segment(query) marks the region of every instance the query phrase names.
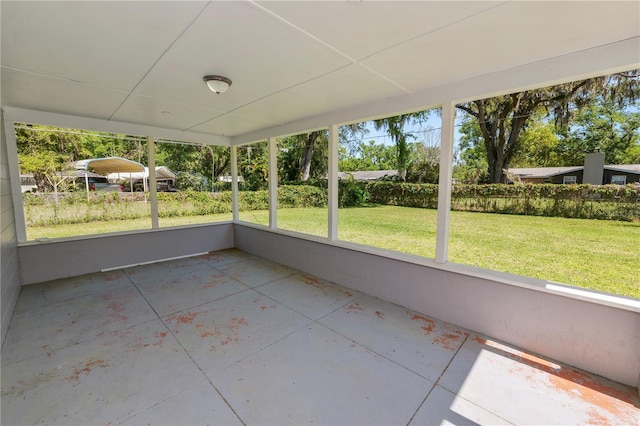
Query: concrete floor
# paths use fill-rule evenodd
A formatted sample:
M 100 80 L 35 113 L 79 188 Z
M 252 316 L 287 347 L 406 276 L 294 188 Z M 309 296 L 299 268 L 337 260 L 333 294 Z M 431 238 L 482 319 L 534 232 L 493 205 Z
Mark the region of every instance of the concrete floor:
M 640 403 L 636 390 L 517 349 L 483 336 L 235 250 L 228 251 L 23 287 L 2 351 L 1 424 L 334 424 L 640 424 Z

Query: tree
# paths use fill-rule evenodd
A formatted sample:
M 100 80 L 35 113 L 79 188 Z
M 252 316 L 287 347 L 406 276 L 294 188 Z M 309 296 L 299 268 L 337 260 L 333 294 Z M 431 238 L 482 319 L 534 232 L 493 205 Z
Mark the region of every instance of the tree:
M 363 142 L 358 143 L 350 156 L 346 148 L 342 147 L 339 156 L 339 169 L 342 171 L 359 171 L 382 170 L 390 170 L 395 168 L 395 147 L 383 144 L 377 144 L 372 140 L 367 143 Z
M 511 161 L 521 147 L 520 134 L 527 126 L 531 117 L 538 112 L 553 118 L 559 128 L 565 127 L 574 113 L 594 103 L 600 97 L 621 105 L 636 100 L 640 90 L 640 70 L 626 72 L 558 85 L 545 88 L 526 91 L 460 104 L 455 107 L 468 114 L 476 120 L 481 134 L 487 160 L 489 180 L 495 183 L 506 183 L 503 170 L 509 168 Z
M 568 164 L 560 154 L 560 140 L 556 133 L 554 124 L 548 121 L 544 121 L 539 118 L 532 118 L 528 126 L 522 132 L 520 136 L 520 148 L 514 155 L 511 161 L 510 167 L 556 167 L 576 164 Z
M 301 139 L 304 143 L 303 155 L 300 168 L 300 181 L 306 181 L 309 179 L 311 172 L 311 167 L 313 156 L 314 150 L 316 143 L 322 141 L 326 144 L 328 140 L 326 131 L 322 130 L 323 131 L 314 131 L 307 134 Z
M 284 182 L 301 180 L 306 181 L 311 177 L 316 178 L 320 178 L 326 175 L 328 168 L 328 141 L 326 131 L 318 131 L 305 134 L 300 134 L 279 139 L 278 144 L 279 149 L 278 158 L 278 173 L 280 181 Z
M 605 153 L 605 164 L 623 164 L 627 162 L 635 163 L 632 152 L 640 145 L 640 112 L 625 111 L 623 107 L 616 103 L 600 98 L 596 103 L 587 107 L 576 113 L 569 128 L 562 132 L 559 150 L 566 163 L 573 165 L 583 164 L 585 153 L 599 151 Z
M 403 181 L 406 179 L 407 168 L 409 164 L 410 150 L 408 143 L 408 138 L 414 138 L 411 133 L 405 131 L 405 125 L 412 123 L 419 123 L 426 120 L 431 111 L 421 111 L 417 112 L 374 120 L 374 125 L 377 131 L 386 130 L 393 140 L 396 148 L 396 166 L 398 174 Z
M 440 146 L 430 146 L 423 142 L 419 142 L 412 144 L 413 158 L 408 168 L 406 180 L 413 183 L 428 183 L 437 184 L 439 179 L 439 170 L 440 150 Z
M 238 152 L 238 172 L 244 181 L 241 187 L 244 190 L 256 191 L 268 188 L 268 143 L 264 141 L 245 146 L 239 147 Z
M 463 120 L 459 130 L 460 134 L 459 152 L 458 156 L 459 160 L 453 169 L 453 177 L 460 182 L 470 184 L 475 184 L 488 182 L 487 168 L 488 169 L 486 152 L 482 143 L 482 135 L 476 120 L 470 116 L 466 116 Z
M 19 124 L 16 128 L 17 147 L 20 173 L 33 174 L 39 192 L 43 192 L 53 190 L 57 191 L 58 187 L 64 183 L 63 174 L 71 169 L 70 163 L 78 158 L 79 152 L 83 150 L 79 135 L 74 133 L 60 133 L 58 129 L 46 126 Z
M 417 183 L 438 183 L 439 175 L 441 136 L 439 131 L 435 129 L 429 129 L 423 133 L 422 140 L 412 144 L 411 148 L 412 154 L 412 158 L 407 171 L 407 181 Z

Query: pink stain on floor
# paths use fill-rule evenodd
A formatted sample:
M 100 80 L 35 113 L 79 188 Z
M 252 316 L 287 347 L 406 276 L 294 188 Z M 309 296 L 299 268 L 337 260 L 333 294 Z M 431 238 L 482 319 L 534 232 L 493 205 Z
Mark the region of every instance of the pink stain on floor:
M 380 311 L 375 311 L 376 316 L 381 319 L 384 319 L 384 313 L 383 313 Z
M 210 351 L 213 352 L 217 351 L 219 346 L 225 346 L 231 343 L 240 341 L 240 337 L 239 330 L 249 325 L 245 318 L 232 317 L 226 321 L 226 323 L 222 325 L 215 324 L 212 326 L 202 323 L 198 323 L 196 327 L 200 332 L 200 337 L 204 339 L 211 338 L 215 340 L 215 344 L 210 346 Z
M 217 275 L 208 280 L 208 282 L 202 287 L 205 289 L 214 287 L 225 282 L 225 276 L 223 275 Z
M 175 321 L 179 324 L 191 324 L 198 315 L 198 313 L 196 312 L 185 312 L 187 313 L 177 314 L 171 315 L 168 319 L 168 321 L 173 322 Z
M 363 308 L 359 303 L 355 302 L 356 303 L 352 303 L 346 307 L 346 309 L 348 313 L 354 313 L 356 314 L 361 313 L 363 312 Z

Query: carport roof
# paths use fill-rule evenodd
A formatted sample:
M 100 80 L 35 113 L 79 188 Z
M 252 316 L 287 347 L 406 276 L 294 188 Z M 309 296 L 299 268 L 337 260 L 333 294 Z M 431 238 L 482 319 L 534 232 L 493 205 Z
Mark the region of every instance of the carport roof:
M 221 145 L 240 144 L 298 132 L 436 106 L 444 102 L 473 99 L 640 67 L 640 1 L 524 1 L 320 2 L 205 1 L 91 2 L 43 2 L 1 1 L 2 76 L 2 107 L 7 120 L 58 125 Z M 218 95 L 208 91 L 202 76 L 218 73 L 234 81 L 228 92 Z
M 140 163 L 120 157 L 107 157 L 103 158 L 87 159 L 74 162 L 74 168 L 82 170 L 92 170 L 103 175 L 116 172 L 141 172 L 145 170 L 145 167 Z

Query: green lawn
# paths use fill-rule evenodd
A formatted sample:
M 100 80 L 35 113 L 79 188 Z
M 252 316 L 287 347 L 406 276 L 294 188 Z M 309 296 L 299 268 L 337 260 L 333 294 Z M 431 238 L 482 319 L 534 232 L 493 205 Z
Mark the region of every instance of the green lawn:
M 507 215 L 465 212 L 452 212 L 449 259 L 454 262 L 544 279 L 631 297 L 640 298 L 640 223 Z M 339 239 L 386 249 L 429 257 L 433 257 L 435 252 L 436 210 L 389 206 L 339 209 Z M 32 239 L 44 236 L 52 237 L 149 228 L 149 219 L 130 220 L 28 229 L 28 237 Z M 322 236 L 327 236 L 327 210 L 320 208 L 279 209 L 278 222 L 280 228 Z M 161 226 L 173 226 L 188 223 L 229 220 L 231 214 L 221 215 L 160 219 Z M 241 219 L 262 224 L 268 223 L 268 211 L 241 212 Z

